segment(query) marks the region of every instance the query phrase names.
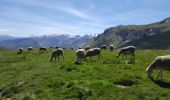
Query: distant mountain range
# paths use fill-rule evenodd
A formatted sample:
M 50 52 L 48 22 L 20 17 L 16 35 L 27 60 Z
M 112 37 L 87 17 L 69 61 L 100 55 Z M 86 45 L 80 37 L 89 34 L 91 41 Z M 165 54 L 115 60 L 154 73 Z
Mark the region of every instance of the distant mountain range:
M 21 47 L 26 48 L 30 46 L 35 47 L 33 48 L 44 47 L 57 47 L 72 48 L 72 47 L 75 48 L 81 47 L 87 44 L 87 43 L 92 37 L 93 36 L 86 35 L 82 36 L 76 35 L 77 36 L 72 36 L 65 34 L 61 35 L 50 35 L 33 37 L 23 38 L 7 36 L 8 35 L 4 36 L 5 35 L 1 36 L 0 37 L 0 47 L 2 48 L 6 48 L 10 49 L 15 50 Z
M 93 47 L 98 47 L 102 45 L 109 45 L 113 44 L 114 45 L 118 48 L 123 47 L 129 45 L 133 45 L 135 46 L 139 49 L 169 49 L 170 47 L 170 17 L 161 21 L 145 25 L 120 25 L 115 27 L 111 27 L 107 29 L 102 33 L 96 36 L 92 36 L 86 35 L 82 36 L 76 35 L 78 36 L 71 36 L 66 34 L 60 35 L 48 35 L 36 37 L 21 38 L 17 37 L 13 37 L 5 35 L 0 36 L 0 48 L 6 48 L 15 50 L 21 47 L 26 48 L 30 46 L 35 47 L 33 48 L 44 47 L 53 47 L 76 48 L 86 46 L 84 45 L 89 45 Z
M 161 49 L 165 49 L 170 48 L 170 17 L 155 23 L 144 25 L 121 25 L 114 27 L 109 28 L 105 30 L 102 34 L 100 34 L 93 39 L 93 40 L 89 42 L 90 45 L 94 47 L 97 47 L 101 45 L 108 45 L 112 44 L 116 46 L 118 48 L 129 45 L 133 45 L 136 46 L 141 49 Z

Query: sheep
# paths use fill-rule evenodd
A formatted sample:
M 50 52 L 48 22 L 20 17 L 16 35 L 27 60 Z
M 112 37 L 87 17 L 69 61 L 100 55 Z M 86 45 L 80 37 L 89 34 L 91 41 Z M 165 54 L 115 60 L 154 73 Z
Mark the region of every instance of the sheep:
M 58 59 L 58 63 L 61 55 L 64 61 L 64 53 L 62 48 L 59 48 L 55 50 L 54 49 L 51 55 L 50 62 L 52 62 L 54 57 L 55 60 L 55 62 L 57 57 Z
M 74 48 L 71 48 L 71 50 L 74 50 Z
M 110 45 L 109 48 L 110 46 L 110 51 L 113 51 L 114 49 L 114 45 Z
M 23 48 L 19 48 L 19 52 L 18 50 L 17 54 L 21 54 L 23 52 Z
M 85 52 L 86 51 L 90 49 L 90 46 L 86 46 L 85 48 Z
M 131 57 L 135 57 L 135 53 L 136 47 L 132 46 L 129 46 L 122 48 L 117 55 L 118 58 L 121 54 L 123 59 L 123 55 L 127 56 L 125 55 L 131 55 Z
M 86 58 L 86 57 L 90 57 L 90 61 L 92 57 L 93 56 L 98 56 L 98 57 L 100 61 L 101 53 L 101 49 L 99 48 L 94 48 L 87 50 L 87 51 L 85 55 L 85 60 Z
M 28 47 L 27 50 L 27 52 L 29 52 L 33 50 L 33 47 Z
M 83 49 L 78 49 L 76 52 L 77 61 L 80 62 L 84 60 L 85 54 L 85 50 Z
M 47 48 L 43 47 L 40 47 L 39 50 L 39 52 L 44 52 L 44 51 L 48 52 Z
M 107 49 L 107 46 L 106 45 L 102 45 L 101 47 L 100 45 L 100 49 L 105 50 Z
M 146 70 L 148 76 L 151 77 L 151 75 L 154 69 L 157 69 L 158 71 L 158 73 L 156 79 L 159 79 L 159 76 L 162 81 L 162 73 L 163 69 L 169 71 L 170 71 L 170 55 L 165 55 L 167 56 L 159 56 L 155 58 L 155 59 Z

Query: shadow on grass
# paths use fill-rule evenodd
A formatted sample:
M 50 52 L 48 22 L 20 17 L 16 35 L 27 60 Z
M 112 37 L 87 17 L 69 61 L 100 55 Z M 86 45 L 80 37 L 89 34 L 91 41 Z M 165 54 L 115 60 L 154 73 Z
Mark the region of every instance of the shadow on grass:
M 155 80 L 154 78 L 150 77 L 148 78 L 156 84 L 163 88 L 169 88 L 170 90 L 170 82 L 167 82 L 159 80 Z

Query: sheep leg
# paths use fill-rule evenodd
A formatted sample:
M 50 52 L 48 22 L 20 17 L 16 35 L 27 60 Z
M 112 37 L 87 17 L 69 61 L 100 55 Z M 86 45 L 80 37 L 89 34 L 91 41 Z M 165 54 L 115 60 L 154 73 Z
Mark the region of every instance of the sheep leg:
M 51 56 L 50 61 L 51 63 L 53 60 L 53 56 Z
M 163 72 L 161 68 L 160 71 L 160 80 L 162 80 Z
M 98 59 L 100 60 L 100 55 L 98 55 Z
M 132 56 L 135 60 L 135 55 L 136 54 L 132 53 Z
M 56 59 L 57 57 L 54 58 L 54 59 L 56 63 Z
M 58 55 L 58 63 L 60 58 Z
M 158 70 L 158 74 L 156 78 L 157 79 L 159 79 L 159 77 L 162 81 L 162 69 L 159 68 Z M 160 76 L 161 76 L 161 77 L 160 78 Z
M 62 54 L 63 62 L 64 60 L 64 56 Z
M 92 57 L 91 55 L 90 58 L 90 62 L 92 58 Z

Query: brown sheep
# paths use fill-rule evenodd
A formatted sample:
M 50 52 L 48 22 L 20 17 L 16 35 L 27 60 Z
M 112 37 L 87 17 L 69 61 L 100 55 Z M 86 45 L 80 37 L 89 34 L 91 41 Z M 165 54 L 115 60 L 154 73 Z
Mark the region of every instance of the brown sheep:
M 33 47 L 28 47 L 27 50 L 27 52 L 29 52 L 33 51 Z
M 44 51 L 48 52 L 47 48 L 43 47 L 40 47 L 39 50 L 39 52 L 44 52 Z

